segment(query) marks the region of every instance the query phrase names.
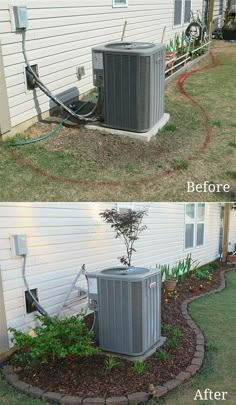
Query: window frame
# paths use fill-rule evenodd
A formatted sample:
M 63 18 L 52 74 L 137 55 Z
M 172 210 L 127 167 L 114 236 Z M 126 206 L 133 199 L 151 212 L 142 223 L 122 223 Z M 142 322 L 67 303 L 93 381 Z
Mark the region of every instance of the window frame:
M 205 246 L 206 241 L 205 237 L 206 227 L 206 203 L 198 202 L 199 203 L 191 203 L 191 202 L 185 204 L 184 217 L 184 251 L 191 251 L 195 249 L 198 249 L 204 246 Z M 188 224 L 192 224 L 194 225 L 193 232 L 193 246 L 191 247 L 186 247 L 186 225 Z M 192 205 L 194 204 L 194 221 L 192 222 L 188 222 L 186 221 L 187 207 L 188 205 Z M 198 224 L 204 224 L 203 237 L 203 243 L 198 245 L 197 240 Z M 204 220 L 199 222 L 198 217 L 198 208 L 200 204 L 204 204 Z
M 128 0 L 125 0 L 126 3 L 124 4 L 117 4 L 116 1 L 118 0 L 113 0 L 112 3 L 112 7 L 115 8 L 127 8 L 129 4 L 128 5 Z
M 174 24 L 175 18 L 175 1 L 177 0 L 173 0 L 173 27 L 174 29 L 178 29 L 178 28 L 187 26 L 190 23 L 191 19 L 191 15 L 190 17 L 190 21 L 188 22 L 186 22 L 184 21 L 185 17 L 185 10 L 186 0 L 181 0 L 182 2 L 181 19 L 181 23 L 177 25 Z M 190 5 L 190 10 L 192 10 L 192 0 L 190 0 L 191 4 Z

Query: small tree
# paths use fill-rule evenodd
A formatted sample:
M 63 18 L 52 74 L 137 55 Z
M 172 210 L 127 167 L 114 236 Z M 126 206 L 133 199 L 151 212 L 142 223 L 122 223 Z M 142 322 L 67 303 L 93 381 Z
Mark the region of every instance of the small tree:
M 125 245 L 127 254 L 124 256 L 118 258 L 123 265 L 131 266 L 132 255 L 135 251 L 134 246 L 135 241 L 139 239 L 139 235 L 148 227 L 145 225 L 141 225 L 144 216 L 148 214 L 146 210 L 134 211 L 130 209 L 124 212 L 120 212 L 116 209 L 111 209 L 100 213 L 100 215 L 108 225 L 109 223 L 116 233 L 116 238 L 119 238 L 123 240 Z

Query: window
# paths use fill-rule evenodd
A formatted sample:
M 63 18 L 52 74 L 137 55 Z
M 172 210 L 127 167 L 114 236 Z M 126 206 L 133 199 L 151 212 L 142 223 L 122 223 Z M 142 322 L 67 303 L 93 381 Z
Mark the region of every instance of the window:
M 113 7 L 128 7 L 128 0 L 113 0 Z
M 204 245 L 205 225 L 205 203 L 190 203 L 186 205 L 185 216 L 185 249 L 189 249 L 200 246 Z
M 174 0 L 174 26 L 181 26 L 190 22 L 191 16 L 191 0 Z
M 190 22 L 191 18 L 191 0 L 185 0 L 184 11 L 184 24 L 186 24 Z

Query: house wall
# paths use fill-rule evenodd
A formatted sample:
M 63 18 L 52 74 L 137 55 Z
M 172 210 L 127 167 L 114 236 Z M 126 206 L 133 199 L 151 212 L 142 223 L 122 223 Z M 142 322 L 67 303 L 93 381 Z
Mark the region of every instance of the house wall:
M 26 0 L 23 2 L 28 8 L 29 26 L 27 32 L 27 38 L 26 47 L 29 61 L 33 64 L 38 64 L 40 77 L 49 88 L 64 101 L 71 99 L 91 89 L 92 85 L 92 78 L 91 48 L 107 42 L 120 41 L 125 19 L 128 23 L 125 39 L 131 41 L 151 41 L 160 42 L 164 26 L 166 25 L 165 42 L 174 37 L 175 32 L 181 32 L 185 27 L 173 29 L 174 0 L 149 0 L 147 5 L 144 0 L 129 0 L 129 8 L 112 8 L 112 0 L 79 0 L 42 0 L 38 1 L 32 0 Z M 11 15 L 9 8 L 9 1 L 1 0 L 0 11 L 0 38 L 2 42 L 2 50 L 10 109 L 11 124 L 12 128 L 38 115 L 47 111 L 54 106 L 40 90 L 26 93 L 25 89 L 24 66 L 24 60 L 22 52 L 22 36 L 20 32 L 12 32 Z M 82 80 L 78 81 L 75 68 L 80 65 L 85 65 L 86 75 Z M 192 0 L 192 10 L 202 10 L 202 0 Z M 22 5 L 22 0 L 15 0 L 14 4 Z
M 34 324 L 34 316 L 25 314 L 24 294 L 25 289 L 22 277 L 22 258 L 13 256 L 11 248 L 10 235 L 16 233 L 27 233 L 29 252 L 27 258 L 26 272 L 30 288 L 38 288 L 40 302 L 50 314 L 54 313 L 59 309 L 67 290 L 72 283 L 81 265 L 85 263 L 87 271 L 94 271 L 112 265 L 119 265 L 118 257 L 122 256 L 125 252 L 122 242 L 115 238 L 114 234 L 109 225 L 104 224 L 98 213 L 117 204 L 109 203 L 0 203 L 0 262 L 7 322 L 7 326 L 25 329 Z M 148 227 L 136 244 L 137 251 L 134 255 L 133 265 L 138 265 L 148 267 L 154 267 L 158 264 L 167 264 L 174 265 L 178 260 L 186 257 L 189 252 L 202 264 L 212 261 L 218 257 L 220 221 L 220 204 L 206 204 L 206 223 L 205 242 L 204 246 L 189 250 L 184 250 L 185 236 L 185 203 L 134 203 L 133 208 L 148 207 L 148 215 L 144 221 Z M 80 284 L 81 288 L 87 288 L 86 281 L 82 278 Z
M 232 209 L 230 217 L 229 234 L 229 244 L 228 248 L 229 252 L 234 252 L 236 249 L 236 211 Z
M 213 23 L 213 31 L 218 28 L 221 27 L 222 27 L 222 23 L 224 15 L 224 11 L 226 6 L 226 0 L 215 0 L 214 5 Z

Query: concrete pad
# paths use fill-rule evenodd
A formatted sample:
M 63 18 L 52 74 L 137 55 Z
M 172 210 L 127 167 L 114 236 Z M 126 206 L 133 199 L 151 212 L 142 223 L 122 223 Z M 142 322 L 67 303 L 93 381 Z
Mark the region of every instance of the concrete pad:
M 128 136 L 128 137 L 140 140 L 147 142 L 149 142 L 152 137 L 156 135 L 159 131 L 161 129 L 166 125 L 170 118 L 170 115 L 166 112 L 163 116 L 154 127 L 147 132 L 144 133 L 127 131 L 110 128 L 103 126 L 100 123 L 96 124 L 89 124 L 85 125 L 85 129 L 97 131 L 101 133 L 105 133 L 113 135 L 124 136 Z
M 117 353 L 109 352 L 103 350 L 102 353 L 104 354 L 111 355 L 111 353 L 113 357 L 115 357 L 127 360 L 133 362 L 140 361 L 144 361 L 148 358 L 153 354 L 155 353 L 157 349 L 161 347 L 165 342 L 166 341 L 166 337 L 161 336 L 160 339 L 160 341 L 158 342 L 148 350 L 148 351 L 141 355 L 137 356 L 131 356 Z

